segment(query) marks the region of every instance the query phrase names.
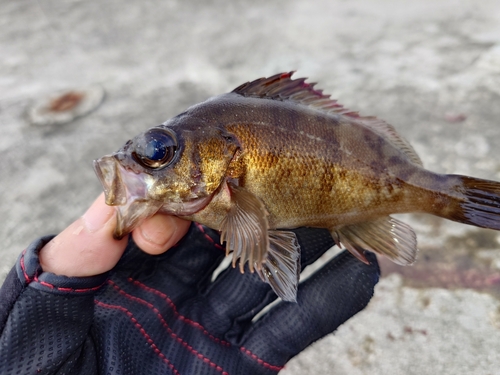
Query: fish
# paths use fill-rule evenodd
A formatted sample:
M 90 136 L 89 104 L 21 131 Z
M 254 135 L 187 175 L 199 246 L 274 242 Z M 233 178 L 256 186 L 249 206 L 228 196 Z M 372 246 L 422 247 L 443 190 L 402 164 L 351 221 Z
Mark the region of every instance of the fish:
M 232 266 L 257 273 L 285 301 L 295 301 L 300 273 L 300 247 L 291 229 L 302 227 L 327 228 L 337 245 L 344 247 L 366 264 L 365 250 L 386 256 L 399 265 L 414 264 L 417 253 L 416 234 L 410 226 L 389 215 L 401 213 L 422 212 L 469 225 L 500 230 L 500 183 L 466 176 L 434 173 L 424 168 L 415 150 L 391 125 L 375 117 L 361 115 L 344 107 L 303 78 L 292 79 L 293 71 L 244 83 L 232 91 L 209 99 L 190 108 L 160 125 L 154 126 L 130 140 L 118 151 L 94 161 L 94 168 L 104 190 L 106 202 L 117 209 L 115 238 L 121 238 L 134 229 L 143 220 L 159 212 L 194 221 L 220 232 L 221 243 L 225 242 L 227 255 L 232 252 Z

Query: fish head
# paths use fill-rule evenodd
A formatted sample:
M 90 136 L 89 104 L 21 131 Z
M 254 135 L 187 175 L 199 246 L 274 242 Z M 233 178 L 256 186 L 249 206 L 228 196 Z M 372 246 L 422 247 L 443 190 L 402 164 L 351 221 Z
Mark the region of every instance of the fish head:
M 208 204 L 226 176 L 229 164 L 237 152 L 239 145 L 235 137 L 219 127 L 206 125 L 203 121 L 187 115 L 181 115 L 163 124 L 151 128 L 130 140 L 118 151 L 94 161 L 94 168 L 104 190 L 106 204 L 117 207 L 117 223 L 114 234 L 114 238 L 120 238 L 132 231 L 141 221 L 159 212 L 180 216 L 189 216 L 201 210 Z

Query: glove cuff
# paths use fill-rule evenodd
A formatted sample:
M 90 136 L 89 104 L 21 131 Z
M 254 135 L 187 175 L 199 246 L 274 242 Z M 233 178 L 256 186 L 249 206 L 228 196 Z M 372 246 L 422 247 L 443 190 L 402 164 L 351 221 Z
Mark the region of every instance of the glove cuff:
M 80 295 L 92 293 L 96 291 L 104 284 L 108 277 L 108 273 L 98 275 L 89 277 L 69 277 L 42 271 L 39 261 L 39 252 L 54 236 L 53 235 L 43 237 L 31 243 L 20 255 L 16 264 L 16 269 L 18 277 L 22 285 L 56 294 L 76 294 Z

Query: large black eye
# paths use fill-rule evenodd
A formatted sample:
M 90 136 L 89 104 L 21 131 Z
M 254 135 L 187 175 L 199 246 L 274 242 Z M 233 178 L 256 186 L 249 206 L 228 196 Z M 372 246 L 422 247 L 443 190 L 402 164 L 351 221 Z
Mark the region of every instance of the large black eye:
M 135 145 L 135 149 L 132 154 L 136 160 L 138 162 L 145 167 L 156 169 L 166 166 L 171 162 L 175 155 L 177 148 L 177 141 L 175 135 L 171 132 L 165 129 L 152 129 L 145 133 L 144 136 L 137 140 Z

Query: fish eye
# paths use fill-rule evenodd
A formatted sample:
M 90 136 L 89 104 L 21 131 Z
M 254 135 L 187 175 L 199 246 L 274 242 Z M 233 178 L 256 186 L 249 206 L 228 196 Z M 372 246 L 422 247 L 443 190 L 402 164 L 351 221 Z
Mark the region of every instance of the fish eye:
M 158 169 L 167 166 L 173 159 L 177 150 L 177 140 L 174 134 L 166 129 L 160 129 L 158 128 L 147 131 L 136 143 L 132 155 L 136 161 L 144 167 L 155 169 Z

